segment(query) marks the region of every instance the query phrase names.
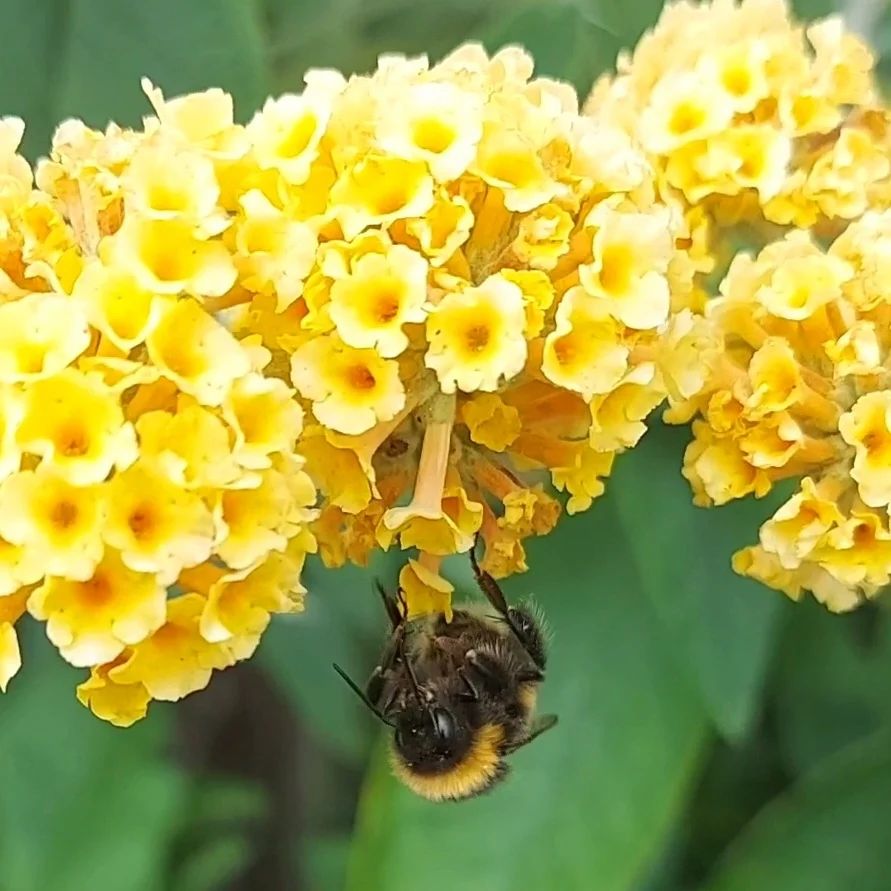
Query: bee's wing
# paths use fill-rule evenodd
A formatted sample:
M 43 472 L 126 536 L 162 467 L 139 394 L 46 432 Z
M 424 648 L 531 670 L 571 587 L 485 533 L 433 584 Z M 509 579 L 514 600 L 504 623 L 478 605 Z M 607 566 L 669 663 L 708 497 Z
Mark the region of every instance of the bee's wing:
M 551 714 L 539 716 L 534 722 L 527 736 L 515 743 L 507 752 L 508 754 L 528 744 L 541 735 L 555 726 L 558 722 L 558 716 Z

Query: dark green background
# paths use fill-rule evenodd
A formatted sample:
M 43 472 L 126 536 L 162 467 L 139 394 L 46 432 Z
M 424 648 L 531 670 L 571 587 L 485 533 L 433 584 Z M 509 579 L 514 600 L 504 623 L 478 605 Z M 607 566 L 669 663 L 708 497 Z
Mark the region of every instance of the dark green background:
M 530 548 L 530 572 L 505 584 L 510 597 L 533 594 L 549 616 L 555 636 L 543 707 L 560 713 L 560 727 L 513 758 L 513 779 L 490 796 L 466 804 L 433 806 L 412 797 L 390 780 L 377 730 L 329 667 L 334 658 L 362 677 L 385 631 L 367 571 L 307 569 L 308 612 L 275 623 L 254 661 L 217 676 L 209 689 L 175 706 L 154 705 L 150 719 L 125 732 L 94 720 L 73 698 L 80 673 L 64 665 L 34 625 L 24 627 L 25 667 L 0 703 L 0 891 L 209 891 L 215 889 L 345 891 L 695 891 L 886 891 L 891 888 L 891 628 L 879 608 L 833 618 L 811 603 L 798 606 L 729 572 L 730 552 L 751 542 L 771 503 L 741 504 L 714 512 L 695 510 L 678 471 L 687 431 L 656 429 L 635 452 L 621 458 L 605 498 Z M 436 58 L 465 39 L 525 43 L 537 56 L 540 72 L 572 80 L 582 91 L 658 14 L 655 0 L 577 0 L 573 2 L 323 0 L 1 0 L 0 113 L 17 113 L 27 120 L 26 152 L 33 158 L 46 151 L 53 124 L 72 114 L 100 127 L 110 118 L 133 125 L 149 110 L 138 83 L 145 73 L 170 95 L 215 84 L 231 91 L 243 120 L 271 93 L 300 89 L 302 71 L 311 65 L 366 71 L 382 51 L 427 52 Z M 387 582 L 395 578 L 399 555 L 387 555 L 372 570 Z M 833 10 L 827 0 L 803 0 L 800 11 L 812 16 Z M 470 587 L 463 560 L 448 566 L 459 586 Z M 887 14 L 874 31 L 878 44 L 891 44 Z

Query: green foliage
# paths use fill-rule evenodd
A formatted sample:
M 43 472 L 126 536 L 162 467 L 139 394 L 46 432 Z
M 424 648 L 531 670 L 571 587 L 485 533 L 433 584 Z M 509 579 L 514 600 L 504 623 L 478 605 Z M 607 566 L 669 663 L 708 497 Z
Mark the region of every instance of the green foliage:
M 644 591 L 650 599 L 672 644 L 672 652 L 699 692 L 702 701 L 720 732 L 737 738 L 747 730 L 758 703 L 777 618 L 783 603 L 775 594 L 752 581 L 735 575 L 730 568 L 732 552 L 751 542 L 759 525 L 775 510 L 779 499 L 775 496 L 760 502 L 752 500 L 727 506 L 716 512 L 692 507 L 689 486 L 680 473 L 684 448 L 690 436 L 686 429 L 656 426 L 636 450 L 620 462 L 611 483 L 623 527 L 638 565 Z
M 693 507 L 679 468 L 686 432 L 655 426 L 639 448 L 619 460 L 607 497 L 530 548 L 530 573 L 505 584 L 512 599 L 533 593 L 554 627 L 553 656 L 541 706 L 560 714 L 559 727 L 512 759 L 513 776 L 503 787 L 470 804 L 434 806 L 412 797 L 390 778 L 379 730 L 329 666 L 335 659 L 360 681 L 372 664 L 385 627 L 370 579 L 394 580 L 400 555 L 388 555 L 369 570 L 307 568 L 308 610 L 274 624 L 255 661 L 278 689 L 300 745 L 300 809 L 282 836 L 291 840 L 294 882 L 300 872 L 314 891 L 438 888 L 639 891 L 819 891 L 887 889 L 886 848 L 891 825 L 891 626 L 883 610 L 836 618 L 812 603 L 795 606 L 730 572 L 729 554 L 754 540 L 756 525 L 773 509 L 770 499 L 707 512 Z M 176 0 L 0 0 L 6 32 L 0 67 L 0 112 L 24 117 L 28 157 L 46 154 L 54 125 L 69 115 L 101 127 L 110 119 L 133 124 L 150 110 L 138 80 L 146 74 L 169 95 L 216 85 L 234 93 L 238 118 L 247 118 L 268 93 L 300 89 L 303 72 L 313 65 L 367 71 L 381 52 L 427 53 L 435 60 L 464 40 L 524 44 L 535 53 L 540 73 L 572 81 L 582 92 L 656 19 L 660 0 L 203 0 L 185 4 Z M 184 706 L 155 707 L 146 723 L 123 732 L 101 724 L 74 701 L 77 675 L 28 627 L 24 669 L 0 704 L 0 891 L 210 891 L 228 886 L 254 859 L 263 826 L 285 818 L 274 800 L 240 778 L 209 777 L 175 756 Z M 891 20 L 886 6 L 873 31 L 883 73 L 891 72 Z M 834 0 L 801 0 L 795 7 L 804 18 L 839 10 Z M 464 559 L 448 564 L 462 592 L 472 588 Z M 361 781 L 363 791 L 354 833 L 354 798 Z
M 126 732 L 97 721 L 76 702 L 71 689 L 77 673 L 63 663 L 35 626 L 27 626 L 25 638 L 28 670 L 17 679 L 14 690 L 3 700 L 0 718 L 0 890 L 7 891 L 100 891 L 124 888 L 128 891 L 160 891 L 171 887 L 179 891 L 199 891 L 219 887 L 215 881 L 202 881 L 196 862 L 215 857 L 229 874 L 244 862 L 246 838 L 243 824 L 259 812 L 257 797 L 241 784 L 192 778 L 169 758 L 170 713 L 159 710 L 140 725 Z M 215 814 L 228 814 L 227 832 L 206 834 L 208 803 Z M 175 863 L 175 846 L 188 835 L 189 855 L 182 864 Z
M 554 637 L 541 709 L 559 714 L 558 726 L 512 759 L 514 775 L 502 789 L 459 806 L 432 805 L 411 795 L 390 778 L 384 752 L 380 752 L 364 793 L 348 890 L 411 889 L 423 870 L 428 891 L 456 887 L 476 891 L 516 888 L 583 888 L 586 876 L 597 875 L 597 888 L 610 891 L 632 887 L 659 851 L 690 783 L 706 734 L 706 719 L 692 690 L 672 666 L 672 659 L 641 585 L 635 563 L 620 529 L 612 499 L 605 498 L 597 510 L 568 521 L 548 539 L 530 547 L 530 573 L 504 585 L 515 600 L 531 592 L 547 613 Z M 536 838 L 549 846 L 544 857 Z

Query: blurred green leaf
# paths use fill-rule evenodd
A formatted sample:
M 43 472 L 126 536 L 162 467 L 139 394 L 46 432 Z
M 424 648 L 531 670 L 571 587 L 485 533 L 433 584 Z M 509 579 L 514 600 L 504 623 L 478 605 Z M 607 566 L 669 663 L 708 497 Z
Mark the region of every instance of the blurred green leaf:
M 260 22 L 253 4 L 242 0 L 221 0 L 185 4 L 175 0 L 153 0 L 149 3 L 123 3 L 118 0 L 41 0 L 37 2 L 5 0 L 4 21 L 14 23 L 15 35 L 9 38 L 0 70 L 0 105 L 5 113 L 21 114 L 28 126 L 27 150 L 30 156 L 47 153 L 50 133 L 63 118 L 76 115 L 92 126 L 104 127 L 110 118 L 123 125 L 136 123 L 151 110 L 140 88 L 140 78 L 146 74 L 170 96 L 215 85 L 232 92 L 241 118 L 255 111 L 269 90 L 270 81 Z
M 509 598 L 535 592 L 555 633 L 541 709 L 559 713 L 559 726 L 512 758 L 513 778 L 489 795 L 455 805 L 432 804 L 412 795 L 391 778 L 383 750 L 377 758 L 364 793 L 347 887 L 356 891 L 415 889 L 422 874 L 425 891 L 460 888 L 464 891 L 500 891 L 504 889 L 589 887 L 593 875 L 599 891 L 630 889 L 660 851 L 667 830 L 684 799 L 705 738 L 706 722 L 695 696 L 675 670 L 641 587 L 609 497 L 583 516 L 567 519 L 556 533 L 530 544 L 530 574 L 505 584 Z
M 887 614 L 869 615 L 866 610 L 846 615 L 833 615 L 817 603 L 805 602 L 795 608 L 793 618 L 782 640 L 774 688 L 775 725 L 782 753 L 789 767 L 796 772 L 808 771 L 823 759 L 856 740 L 891 724 L 891 618 Z M 872 630 L 863 626 L 874 623 Z
M 305 837 L 302 846 L 305 866 L 304 870 L 307 878 L 307 887 L 312 891 L 343 891 L 350 845 L 350 837 L 341 833 L 336 835 L 312 835 Z
M 376 573 L 390 586 L 396 575 L 387 556 L 377 559 L 370 571 L 350 566 L 335 570 L 325 570 L 313 561 L 307 566 L 304 583 L 308 590 L 306 611 L 298 616 L 277 618 L 264 636 L 258 655 L 259 660 L 283 691 L 291 697 L 310 731 L 343 758 L 354 762 L 367 755 L 373 723 L 364 708 L 332 668 L 332 662 L 337 662 L 361 684 L 369 671 L 369 663 L 387 626 L 380 600 L 371 585 Z
M 765 808 L 728 852 L 727 859 L 704 891 L 837 891 L 855 888 L 859 891 L 888 891 L 888 850 L 891 843 L 891 739 L 884 734 L 846 749 Z
M 773 512 L 780 496 L 757 501 L 750 499 L 711 510 L 694 507 L 690 487 L 681 475 L 683 449 L 689 437 L 688 429 L 654 426 L 634 451 L 620 459 L 608 487 L 615 495 L 621 521 L 637 561 L 645 593 L 655 607 L 675 657 L 683 664 L 699 691 L 704 704 L 719 730 L 728 737 L 737 738 L 746 731 L 758 702 L 780 610 L 786 605 L 782 596 L 731 571 L 731 553 L 757 539 L 758 526 Z
M 564 0 L 539 0 L 530 4 L 519 5 L 495 23 L 485 34 L 485 43 L 491 51 L 507 44 L 520 44 L 530 51 L 536 61 L 536 73 L 568 81 L 574 85 L 583 99 L 598 74 L 613 66 L 618 49 L 622 46 L 621 33 L 605 24 L 601 25 L 592 16 L 583 14 L 578 4 Z
M 0 739 L 0 873 L 4 891 L 88 891 L 121 886 L 121 876 L 127 876 L 127 891 L 152 891 L 163 887 L 166 852 L 178 827 L 177 817 L 185 799 L 186 783 L 181 773 L 162 758 L 168 725 L 156 715 L 126 732 L 104 725 L 76 702 L 73 689 L 78 673 L 66 666 L 44 641 L 35 640 L 25 653 L 25 668 L 4 700 Z

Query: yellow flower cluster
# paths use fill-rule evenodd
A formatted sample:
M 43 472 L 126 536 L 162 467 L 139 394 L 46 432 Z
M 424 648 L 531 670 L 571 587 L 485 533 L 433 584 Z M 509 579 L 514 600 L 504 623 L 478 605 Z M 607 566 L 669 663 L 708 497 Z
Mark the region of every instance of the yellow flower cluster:
M 718 0 L 702 5 L 682 0 L 666 5 L 655 28 L 643 37 L 633 53 L 620 55 L 617 74 L 605 76 L 594 88 L 585 110 L 616 122 L 637 135 L 658 167 L 660 182 L 681 194 L 690 207 L 721 224 L 746 220 L 807 228 L 826 219 L 854 219 L 867 210 L 872 192 L 888 190 L 887 115 L 876 106 L 872 53 L 859 38 L 845 30 L 840 17 L 831 17 L 804 27 L 793 21 L 785 0 Z
M 219 301 L 228 325 L 239 334 L 259 334 L 273 355 L 272 366 L 295 386 L 308 420 L 299 447 L 324 498 L 315 531 L 325 564 L 365 563 L 374 548 L 417 549 L 399 576 L 411 613 L 448 608 L 451 586 L 438 574 L 442 558 L 470 549 L 478 533 L 486 546 L 482 564 L 497 577 L 526 569 L 523 539 L 552 529 L 561 506 L 543 487 L 547 480 L 568 493 L 568 511 L 584 510 L 601 493 L 616 454 L 634 445 L 645 431 L 644 418 L 670 391 L 681 399 L 699 387 L 695 345 L 702 326 L 688 313 L 671 312 L 686 303 L 699 262 L 680 211 L 658 199 L 652 168 L 632 139 L 618 127 L 580 116 L 576 94 L 565 84 L 532 77 L 533 61 L 520 49 L 505 49 L 491 58 L 477 45 L 466 45 L 433 67 L 423 58 L 383 57 L 375 73 L 345 80 L 330 72 L 310 72 L 303 93 L 269 100 L 247 125 L 230 166 L 220 198 L 232 222 L 221 238 L 238 271 L 238 281 Z M 210 95 L 183 98 L 198 119 L 207 119 Z
M 0 689 L 18 671 L 21 661 L 14 624 L 25 611 L 44 623 L 47 635 L 70 665 L 91 670 L 78 698 L 101 717 L 124 726 L 144 716 L 151 699 L 175 700 L 206 686 L 212 673 L 252 654 L 272 614 L 302 608 L 301 568 L 306 553 L 316 548 L 309 527 L 317 494 L 295 450 L 304 416 L 288 385 L 264 372 L 272 357 L 258 336 L 239 340 L 214 317 L 211 301 L 231 289 L 240 272 L 223 238 L 231 223 L 225 205 L 226 174 L 246 146 L 244 130 L 233 125 L 231 103 L 212 93 L 216 118 L 202 102 L 203 119 L 157 100 L 158 114 L 139 135 L 112 128 L 103 137 L 70 120 L 58 129 L 52 158 L 38 165 L 35 187 L 29 165 L 16 153 L 24 127 L 18 119 L 0 120 Z
M 760 544 L 737 553 L 734 568 L 798 599 L 806 589 L 833 611 L 849 610 L 876 593 L 891 580 L 891 329 L 891 209 L 868 211 L 823 250 L 806 231 L 794 230 L 753 257 L 743 253 L 733 260 L 718 298 L 709 303 L 708 316 L 723 340 L 723 349 L 711 355 L 712 372 L 707 387 L 691 401 L 674 406 L 669 413 L 674 421 L 693 420 L 694 439 L 685 456 L 684 472 L 700 505 L 719 504 L 751 494 L 762 497 L 777 480 L 802 477 L 799 489 L 760 529 Z

